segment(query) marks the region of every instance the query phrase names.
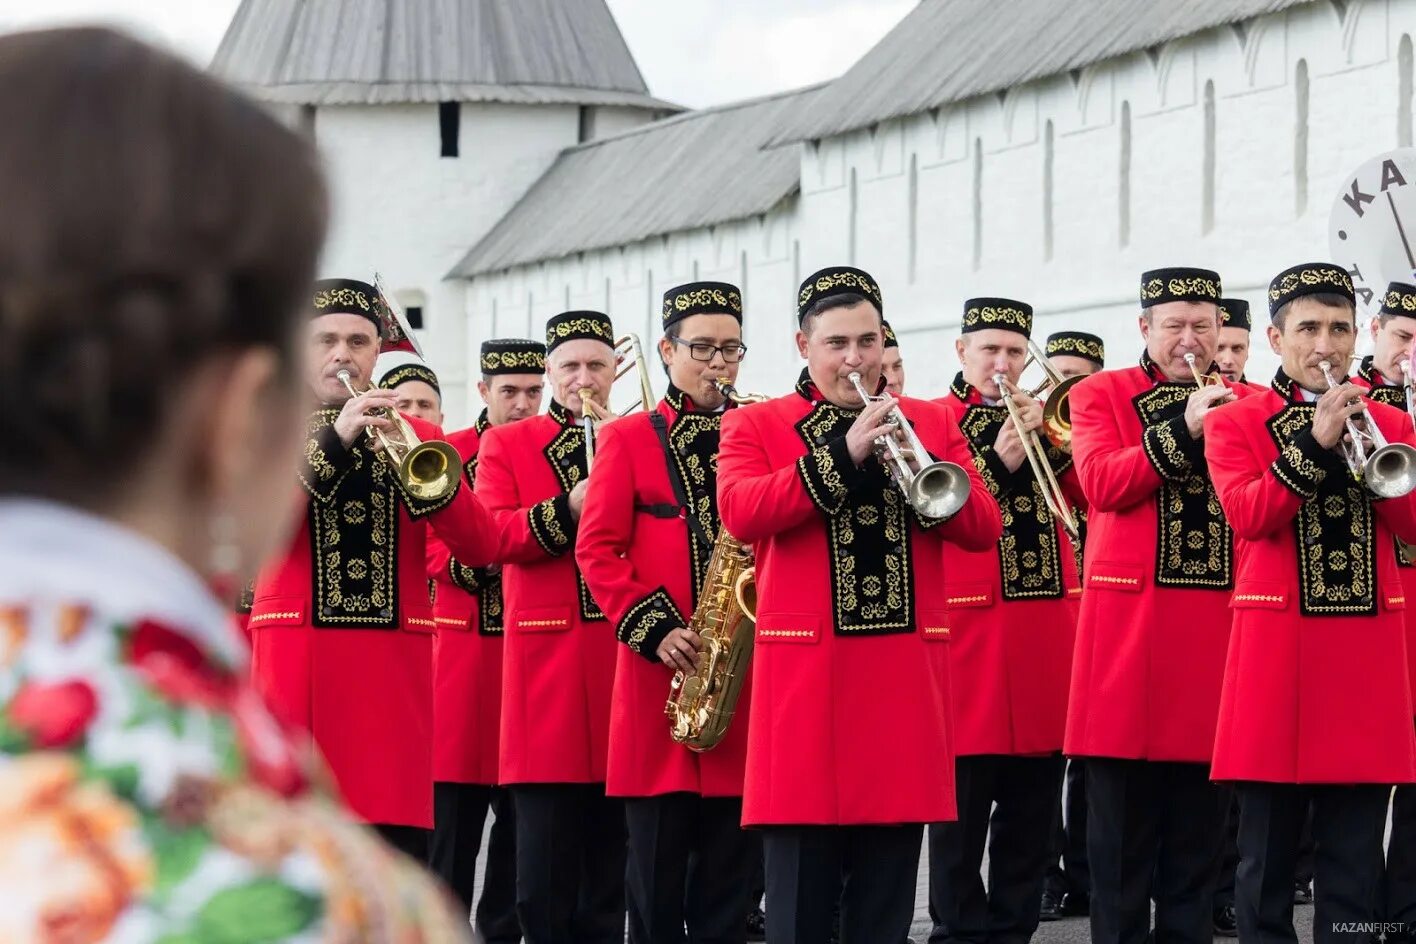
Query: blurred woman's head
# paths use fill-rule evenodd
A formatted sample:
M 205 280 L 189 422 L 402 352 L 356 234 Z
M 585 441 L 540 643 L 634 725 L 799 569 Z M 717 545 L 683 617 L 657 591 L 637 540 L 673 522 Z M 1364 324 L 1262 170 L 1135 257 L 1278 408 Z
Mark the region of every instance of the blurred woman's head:
M 71 29 L 0 36 L 0 300 L 0 376 L 8 393 L 0 450 L 0 495 L 50 498 L 116 518 L 156 538 L 203 572 L 216 542 L 250 569 L 282 534 L 293 489 L 292 468 L 307 404 L 297 348 L 327 214 L 326 193 L 313 148 L 254 103 L 174 57 L 106 29 Z

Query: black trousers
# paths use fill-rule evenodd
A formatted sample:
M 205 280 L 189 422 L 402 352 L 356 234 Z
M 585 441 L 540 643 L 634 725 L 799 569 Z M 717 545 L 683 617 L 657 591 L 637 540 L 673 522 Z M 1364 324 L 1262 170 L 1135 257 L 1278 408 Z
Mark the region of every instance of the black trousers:
M 841 944 L 893 944 L 908 937 L 913 911 L 923 827 L 921 823 L 896 826 L 776 826 L 762 828 L 765 855 L 767 944 L 826 944 L 830 940 L 835 907 L 840 901 Z
M 1231 803 L 1215 896 L 1215 910 L 1235 905 L 1235 877 L 1239 859 L 1238 840 L 1239 803 L 1236 791 Z M 1294 877 L 1294 886 L 1309 886 L 1313 882 L 1315 850 L 1312 831 L 1312 808 L 1311 803 L 1304 818 L 1299 841 Z
M 622 801 L 606 797 L 603 784 L 519 784 L 511 787 L 516 825 L 516 910 L 527 944 L 622 944 L 624 935 L 625 822 Z
M 1054 824 L 1045 889 L 1055 895 L 1073 894 L 1090 895 L 1090 878 L 1086 847 L 1086 821 L 1085 758 L 1070 758 L 1066 764 L 1065 789 Z
M 371 824 L 385 842 L 417 861 L 421 865 L 427 866 L 429 853 L 429 830 L 423 828 L 403 825 L 383 824 Z
M 1407 784 L 1396 787 L 1392 805 L 1392 828 L 1387 853 L 1384 894 L 1385 900 L 1385 921 L 1404 924 L 1405 940 L 1416 940 L 1416 785 Z
M 1063 784 L 1064 760 L 1060 754 L 1028 757 L 997 755 L 960 756 L 956 760 L 957 821 L 929 825 L 930 912 L 933 923 L 929 944 L 1025 944 L 1036 930 L 1050 847 L 1044 839 L 1050 837 Z M 985 843 L 988 847 L 989 880 L 986 892 L 981 874 Z
M 488 944 L 517 944 L 522 936 L 515 908 L 516 877 L 515 864 L 515 823 L 510 794 L 503 788 L 474 784 L 438 782 L 434 784 L 435 823 L 430 854 L 430 866 L 460 901 L 465 913 L 471 910 L 475 884 L 476 867 L 488 811 L 493 813 L 482 892 L 476 906 L 475 924 L 479 937 Z
M 1230 791 L 1210 782 L 1208 764 L 1087 757 L 1086 764 L 1088 807 L 1088 847 L 1092 886 L 1090 919 L 1092 944 L 1144 944 L 1150 932 L 1150 899 L 1156 900 L 1154 944 L 1212 944 L 1212 900 Z
M 1315 892 L 1314 943 L 1366 941 L 1370 936 L 1343 927 L 1378 921 L 1381 874 L 1381 853 L 1389 787 L 1376 785 L 1322 786 L 1244 782 L 1237 785 L 1241 808 L 1238 841 L 1241 860 L 1236 875 L 1236 909 L 1241 939 L 1247 944 L 1272 944 L 1298 941 L 1293 925 L 1293 878 L 1302 821 L 1312 803 L 1315 850 Z
M 624 800 L 628 840 L 626 882 L 630 944 L 741 944 L 746 938 L 746 917 L 754 903 L 749 902 L 754 866 L 761 858 L 760 836 L 740 828 L 742 806 L 740 798 L 705 798 L 690 792 Z

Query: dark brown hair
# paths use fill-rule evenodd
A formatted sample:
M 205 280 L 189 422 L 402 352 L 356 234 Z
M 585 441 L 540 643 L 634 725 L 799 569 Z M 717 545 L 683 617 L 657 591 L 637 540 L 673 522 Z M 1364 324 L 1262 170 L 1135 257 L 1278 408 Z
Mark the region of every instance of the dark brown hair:
M 0 455 L 0 493 L 19 492 L 94 503 L 121 486 L 163 426 L 175 389 L 212 355 L 254 347 L 271 347 L 286 355 L 311 282 L 327 219 L 326 192 L 313 148 L 256 104 L 171 55 L 110 30 L 87 28 L 18 33 L 0 38 L 0 371 L 9 396 Z

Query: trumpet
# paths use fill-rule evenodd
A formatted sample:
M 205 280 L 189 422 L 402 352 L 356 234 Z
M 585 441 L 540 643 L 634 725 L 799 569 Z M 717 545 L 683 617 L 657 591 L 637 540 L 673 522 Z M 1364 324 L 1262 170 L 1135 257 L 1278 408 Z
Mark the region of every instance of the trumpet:
M 447 497 L 456 489 L 462 474 L 461 458 L 455 447 L 442 440 L 421 441 L 408 421 L 396 410 L 385 408 L 378 411 L 394 424 L 392 433 L 366 426 L 365 433 L 382 446 L 384 458 L 394 469 L 405 490 L 416 498 L 427 501 L 437 501 Z M 357 398 L 362 394 L 354 389 L 350 372 L 343 369 L 336 375 L 352 396 Z
M 1362 427 L 1358 426 L 1350 416 L 1345 422 L 1349 440 L 1342 443 L 1343 455 L 1352 474 L 1370 492 L 1379 498 L 1392 498 L 1404 496 L 1416 488 L 1416 449 L 1403 443 L 1388 443 L 1376 424 L 1364 404 L 1361 411 Z M 1338 386 L 1329 362 L 1323 360 L 1319 365 L 1331 390 Z
M 1195 354 L 1187 352 L 1183 357 L 1195 380 L 1197 385 L 1201 387 L 1223 385 L 1223 378 L 1218 372 L 1203 374 L 1199 371 Z
M 636 370 L 640 388 L 638 399 L 616 415 L 620 417 L 626 416 L 638 409 L 646 412 L 653 409 L 655 403 L 649 380 L 649 376 L 641 342 L 637 334 L 629 333 L 615 340 L 613 347 L 618 364 L 613 383 L 618 381 L 632 370 Z M 596 418 L 588 407 L 595 392 L 592 388 L 584 387 L 577 391 L 582 403 L 582 415 L 580 421 L 585 439 L 587 475 L 593 464 L 595 448 L 595 432 L 596 424 L 603 421 Z
M 1035 363 L 1044 371 L 1045 379 L 1039 386 L 1027 393 L 1029 397 L 1036 399 L 1046 392 L 1043 407 L 1044 411 L 1042 433 L 1054 447 L 1070 454 L 1072 428 L 1069 399 L 1073 387 L 1082 380 L 1085 376 L 1065 377 L 1052 364 L 1050 359 L 1034 340 L 1028 338 L 1028 346 L 1030 355 L 1023 368 L 1024 372 L 1030 364 Z
M 1009 416 L 1022 443 L 1024 451 L 1046 506 L 1074 542 L 1079 539 L 1079 527 L 1070 503 L 1051 466 L 1038 431 L 1025 429 L 1022 416 L 1011 395 L 1018 390 L 1001 372 L 993 377 Z M 1046 412 L 1044 412 L 1044 428 L 1046 424 Z
M 923 517 L 946 519 L 956 514 L 966 502 L 971 488 L 966 472 L 957 464 L 941 461 L 924 464 L 928 453 L 897 403 L 889 411 L 888 418 L 905 438 L 906 444 L 903 448 L 892 432 L 876 438 L 874 446 L 875 454 L 915 510 Z M 851 372 L 848 377 L 865 405 L 887 399 L 894 401 L 888 394 L 873 396 L 864 389 L 859 372 Z

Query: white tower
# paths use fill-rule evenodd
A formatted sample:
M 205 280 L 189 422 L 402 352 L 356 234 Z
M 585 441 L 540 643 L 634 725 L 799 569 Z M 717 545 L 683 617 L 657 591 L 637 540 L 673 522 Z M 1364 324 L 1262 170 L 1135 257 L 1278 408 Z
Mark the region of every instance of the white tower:
M 467 370 L 474 358 L 465 321 L 464 284 L 443 277 L 549 167 L 561 149 L 660 117 L 678 109 L 651 96 L 604 0 L 243 0 L 211 65 L 214 73 L 242 87 L 315 137 L 325 160 L 335 202 L 332 231 L 322 264 L 322 274 L 369 279 L 376 270 L 413 320 L 429 360 L 440 373 L 449 428 L 466 424 L 476 378 Z

